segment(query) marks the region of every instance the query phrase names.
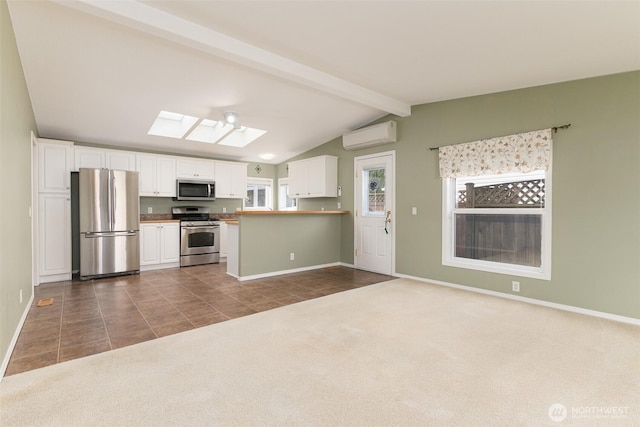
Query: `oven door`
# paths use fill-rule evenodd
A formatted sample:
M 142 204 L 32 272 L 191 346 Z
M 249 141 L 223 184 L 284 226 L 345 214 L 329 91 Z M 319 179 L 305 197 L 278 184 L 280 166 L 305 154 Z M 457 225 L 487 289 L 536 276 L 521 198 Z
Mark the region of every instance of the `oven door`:
M 181 255 L 192 255 L 205 254 L 219 252 L 220 237 L 219 234 L 219 226 L 181 226 Z

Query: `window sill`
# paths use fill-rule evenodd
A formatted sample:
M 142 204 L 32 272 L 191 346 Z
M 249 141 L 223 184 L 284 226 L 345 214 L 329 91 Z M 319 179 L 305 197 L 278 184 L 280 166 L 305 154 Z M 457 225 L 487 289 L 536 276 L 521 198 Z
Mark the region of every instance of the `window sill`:
M 508 275 L 520 277 L 524 277 L 543 280 L 551 280 L 551 273 L 543 268 L 541 267 L 529 267 L 512 264 L 508 264 L 485 261 L 474 260 L 459 258 L 448 258 L 442 260 L 442 264 L 445 266 L 468 269 L 488 272 Z

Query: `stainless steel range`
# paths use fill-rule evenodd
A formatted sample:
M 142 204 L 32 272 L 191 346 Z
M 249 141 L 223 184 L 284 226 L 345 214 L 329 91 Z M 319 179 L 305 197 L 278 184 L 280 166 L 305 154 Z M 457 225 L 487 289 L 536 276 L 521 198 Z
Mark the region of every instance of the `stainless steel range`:
M 181 267 L 205 264 L 219 263 L 220 241 L 220 226 L 219 219 L 210 219 L 210 211 L 208 207 L 194 206 L 172 207 L 172 218 L 180 220 L 181 237 L 180 240 L 181 248 L 180 255 L 180 263 Z

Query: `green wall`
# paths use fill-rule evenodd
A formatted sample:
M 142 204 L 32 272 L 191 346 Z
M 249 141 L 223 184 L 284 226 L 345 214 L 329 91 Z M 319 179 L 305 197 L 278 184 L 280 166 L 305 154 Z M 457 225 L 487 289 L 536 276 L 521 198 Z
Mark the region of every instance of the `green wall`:
M 241 277 L 327 264 L 340 262 L 341 215 L 331 214 L 319 214 L 315 215 L 240 215 L 239 258 L 239 272 Z M 290 260 L 290 253 L 295 253 L 294 260 Z
M 0 4 L 0 358 L 4 359 L 22 316 L 32 295 L 31 260 L 31 219 L 28 214 L 31 203 L 31 151 L 30 132 L 37 129 L 17 49 L 6 1 L 2 0 Z M 23 294 L 23 303 L 19 302 L 20 289 Z
M 353 157 L 396 149 L 396 273 L 512 294 L 511 280 L 520 280 L 520 296 L 640 319 L 640 140 L 640 71 L 414 106 L 410 117 L 387 116 L 379 121 L 392 119 L 398 121 L 398 142 L 358 151 L 344 151 L 341 146 L 341 137 L 331 141 L 297 158 L 326 154 L 339 155 L 339 182 L 343 190 L 341 198 L 301 200 L 300 209 L 328 208 L 340 200 L 343 209 L 353 210 Z M 428 147 L 459 143 L 562 125 L 571 122 L 571 127 L 554 135 L 553 169 L 553 212 L 552 279 L 547 281 L 441 266 L 441 248 L 442 187 L 438 172 L 437 152 L 428 151 Z M 341 260 L 346 263 L 353 263 L 353 216 L 345 216 L 342 221 Z M 278 176 L 286 177 L 286 163 L 278 166 Z M 412 206 L 418 207 L 418 216 L 411 216 Z

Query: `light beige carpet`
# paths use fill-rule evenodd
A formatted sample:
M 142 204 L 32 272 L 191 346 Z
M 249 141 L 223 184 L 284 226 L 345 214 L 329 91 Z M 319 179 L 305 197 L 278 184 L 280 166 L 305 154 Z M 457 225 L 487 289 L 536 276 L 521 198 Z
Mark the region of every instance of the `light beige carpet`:
M 0 386 L 0 426 L 73 426 L 296 425 L 357 426 L 396 425 L 443 426 L 640 425 L 640 328 L 632 326 L 478 294 L 400 279 L 292 305 L 129 347 L 4 378 Z

